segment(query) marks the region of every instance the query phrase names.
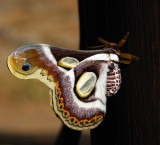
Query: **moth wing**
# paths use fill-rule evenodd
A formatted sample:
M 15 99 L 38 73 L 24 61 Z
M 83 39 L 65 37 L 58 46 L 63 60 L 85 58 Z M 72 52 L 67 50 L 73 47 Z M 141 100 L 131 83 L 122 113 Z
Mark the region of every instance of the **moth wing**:
M 107 102 L 106 93 L 106 82 L 108 67 L 109 55 L 102 53 L 104 54 L 97 54 L 87 58 L 80 62 L 74 67 L 68 71 L 64 75 L 56 86 L 55 88 L 56 89 L 51 91 L 51 97 L 53 100 L 53 107 L 57 115 L 62 121 L 64 124 L 73 129 L 77 130 L 92 129 L 96 127 L 103 121 L 106 111 L 106 100 Z M 77 89 L 76 87 L 77 84 Z
M 77 59 L 73 57 L 65 57 L 61 58 L 58 62 L 58 65 L 65 68 L 70 69 L 74 67 L 79 63 L 78 59 Z
M 109 72 L 108 65 L 109 59 L 110 59 L 108 54 L 103 53 L 101 54 L 97 54 L 87 58 L 82 61 L 66 73 L 70 78 L 71 83 L 73 88 L 72 88 L 77 96 L 80 98 L 86 99 L 89 100 L 90 96 L 94 96 L 96 98 L 100 98 L 100 101 L 102 98 L 102 102 L 106 103 L 106 90 L 107 74 L 108 70 Z

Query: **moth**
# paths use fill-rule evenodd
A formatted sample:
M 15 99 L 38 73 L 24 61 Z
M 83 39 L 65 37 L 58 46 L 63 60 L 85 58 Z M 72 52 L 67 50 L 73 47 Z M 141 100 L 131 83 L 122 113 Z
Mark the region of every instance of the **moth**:
M 120 87 L 121 81 L 121 74 L 119 66 L 119 63 L 129 64 L 133 61 L 139 60 L 137 59 L 139 58 L 131 54 L 121 53 L 119 49 L 125 42 L 127 38 L 128 32 L 124 37 L 118 44 L 109 42 L 101 38 L 98 39 L 103 43 L 103 48 L 100 50 L 92 50 L 88 51 L 78 50 L 72 50 L 49 45 L 45 44 L 38 44 L 25 46 L 20 48 L 15 51 L 9 56 L 7 61 L 8 67 L 12 74 L 18 78 L 23 79 L 38 79 L 49 87 L 50 91 L 50 104 L 56 114 L 62 121 L 66 125 L 70 128 L 77 130 L 92 129 L 98 126 L 104 119 L 106 112 L 107 101 L 107 97 L 116 94 Z

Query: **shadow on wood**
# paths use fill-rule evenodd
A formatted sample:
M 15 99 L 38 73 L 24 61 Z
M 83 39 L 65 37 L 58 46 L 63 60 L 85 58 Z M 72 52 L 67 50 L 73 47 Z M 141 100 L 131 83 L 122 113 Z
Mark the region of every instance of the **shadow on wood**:
M 55 141 L 55 145 L 62 145 L 67 144 L 65 145 L 69 144 L 74 145 L 78 145 L 80 137 L 81 132 L 80 131 L 76 131 L 71 129 L 64 125 L 63 126 L 60 133 L 58 138 L 56 142 Z
M 155 145 L 160 144 L 160 99 L 159 95 L 160 89 L 160 50 L 159 46 L 160 42 L 159 33 L 159 24 L 160 12 L 159 8 L 160 2 L 157 0 L 152 0 L 146 1 L 140 0 L 136 1 L 122 0 L 118 1 L 112 0 L 101 1 L 97 0 L 93 1 L 85 0 L 79 0 L 80 24 L 80 49 L 89 49 L 86 47 L 99 45 L 98 37 L 102 37 L 106 40 L 113 42 L 118 42 L 128 30 L 130 35 L 126 43 L 122 49 L 123 52 L 134 54 L 140 57 L 140 61 L 136 63 L 126 66 L 122 65 L 122 85 L 119 92 L 114 96 L 108 99 L 107 106 L 107 112 L 105 121 L 97 128 L 91 131 L 91 139 L 92 145 L 102 144 L 117 145 Z

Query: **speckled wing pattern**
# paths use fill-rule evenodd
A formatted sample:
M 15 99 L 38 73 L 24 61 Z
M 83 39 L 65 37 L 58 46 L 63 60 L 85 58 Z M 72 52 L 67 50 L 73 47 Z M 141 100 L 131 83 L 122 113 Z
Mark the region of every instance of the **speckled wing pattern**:
M 119 59 L 117 55 L 115 54 L 111 54 L 101 53 L 99 54 L 95 54 L 81 61 L 72 68 L 70 70 L 64 71 L 64 74 L 56 84 L 52 90 L 50 90 L 51 100 L 51 105 L 53 108 L 58 117 L 61 119 L 64 124 L 73 129 L 77 130 L 92 129 L 98 126 L 104 119 L 106 112 L 106 107 L 107 99 L 106 95 L 111 96 L 116 93 L 120 86 L 121 79 L 120 74 L 120 70 L 118 67 L 118 63 Z M 97 75 L 97 79 L 94 88 L 91 92 L 87 97 L 83 98 L 77 94 L 77 89 L 76 91 L 75 87 L 78 81 L 84 73 L 85 72 L 92 72 Z
M 8 57 L 8 66 L 12 74 L 21 79 L 37 79 L 44 83 L 50 88 L 50 103 L 53 109 L 57 115 L 62 121 L 66 125 L 71 128 L 77 130 L 92 129 L 98 126 L 104 119 L 106 113 L 107 103 L 107 96 L 111 96 L 117 93 L 121 83 L 121 77 L 120 70 L 118 66 L 119 60 L 119 55 L 115 49 L 111 48 L 105 48 L 101 50 L 84 51 L 80 50 L 71 50 L 44 44 L 36 44 L 22 47 L 18 49 L 14 52 Z
M 106 113 L 107 103 L 107 97 L 111 96 L 117 93 L 120 87 L 121 83 L 121 74 L 119 66 L 119 63 L 130 64 L 131 62 L 139 60 L 139 58 L 133 55 L 121 52 L 119 48 L 125 43 L 129 33 L 129 31 L 123 38 L 118 44 L 109 42 L 99 37 L 100 42 L 102 42 L 104 47 L 103 49 L 86 51 L 80 50 L 72 50 L 49 45 L 45 44 L 38 44 L 25 46 L 20 48 L 15 51 L 9 56 L 7 61 L 8 67 L 12 74 L 18 78 L 23 79 L 37 79 L 44 83 L 50 88 L 50 103 L 55 112 L 62 122 L 70 128 L 77 130 L 92 129 L 98 126 L 104 119 Z M 94 47 L 98 48 L 99 46 Z

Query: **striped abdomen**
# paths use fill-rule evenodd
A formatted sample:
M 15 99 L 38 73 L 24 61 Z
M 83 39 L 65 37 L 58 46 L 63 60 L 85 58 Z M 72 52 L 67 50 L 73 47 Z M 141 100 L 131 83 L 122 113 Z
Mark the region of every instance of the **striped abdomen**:
M 118 69 L 118 64 L 114 63 L 111 63 L 109 66 L 109 70 L 110 70 L 107 74 L 107 80 L 106 84 L 107 82 L 106 94 L 107 96 L 111 96 L 115 94 L 116 94 L 120 87 L 121 83 L 121 75 L 119 67 Z

